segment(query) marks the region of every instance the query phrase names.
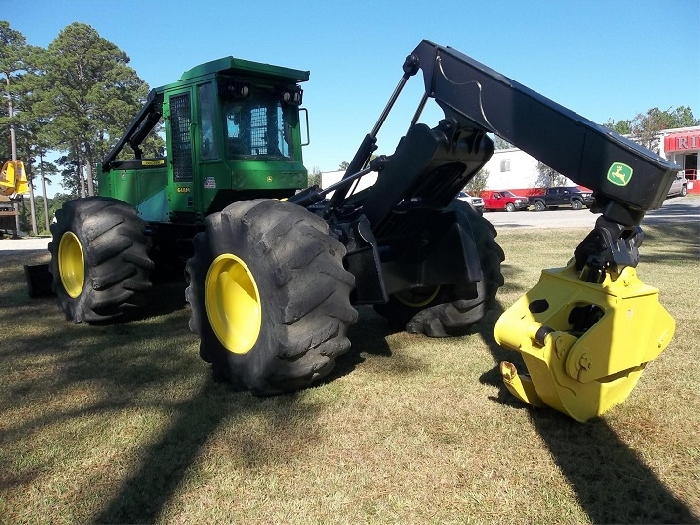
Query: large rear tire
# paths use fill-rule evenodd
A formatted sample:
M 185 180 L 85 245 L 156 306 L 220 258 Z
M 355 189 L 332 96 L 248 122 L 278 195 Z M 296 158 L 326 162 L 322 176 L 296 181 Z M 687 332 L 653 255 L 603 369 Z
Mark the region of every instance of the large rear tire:
M 121 321 L 139 314 L 146 303 L 146 293 L 151 288 L 150 275 L 154 265 L 148 256 L 149 242 L 144 233 L 144 224 L 133 207 L 121 201 L 102 197 L 91 197 L 67 202 L 56 212 L 56 222 L 51 225 L 52 240 L 48 246 L 51 257 L 49 270 L 52 275 L 52 289 L 56 295 L 59 307 L 69 321 L 93 323 Z
M 190 329 L 200 337 L 200 357 L 212 365 L 214 377 L 230 382 L 235 388 L 249 390 L 256 395 L 275 395 L 307 387 L 328 374 L 334 367 L 336 358 L 349 350 L 350 342 L 346 336 L 347 327 L 357 321 L 357 313 L 350 303 L 350 293 L 354 286 L 354 277 L 343 268 L 344 246 L 328 234 L 328 225 L 321 218 L 294 204 L 272 200 L 255 200 L 235 203 L 206 219 L 206 230 L 195 237 L 195 254 L 186 264 L 188 283 L 185 296 L 192 309 Z
M 450 206 L 455 206 L 465 214 L 469 220 L 477 247 L 484 279 L 478 283 L 415 287 L 390 296 L 387 304 L 375 305 L 375 310 L 397 328 L 405 328 L 406 332 L 424 334 L 430 337 L 445 337 L 462 335 L 469 332 L 472 326 L 483 318 L 486 313 L 493 305 L 498 288 L 504 283 L 499 264 L 504 260 L 504 252 L 495 241 L 496 231 L 490 222 L 477 214 L 472 208 L 457 201 Z

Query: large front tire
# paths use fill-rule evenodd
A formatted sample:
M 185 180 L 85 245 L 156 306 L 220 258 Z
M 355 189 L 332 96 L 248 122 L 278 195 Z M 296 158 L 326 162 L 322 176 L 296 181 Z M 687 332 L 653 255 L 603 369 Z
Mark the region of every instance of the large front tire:
M 144 233 L 144 225 L 133 207 L 121 201 L 102 197 L 90 197 L 67 202 L 56 212 L 56 222 L 51 225 L 52 240 L 48 246 L 51 257 L 49 270 L 52 275 L 52 289 L 56 295 L 59 307 L 69 321 L 92 323 L 123 321 L 140 313 L 146 302 L 146 293 L 151 288 L 150 275 L 154 265 L 148 256 L 149 242 Z
M 190 329 L 200 337 L 200 357 L 212 365 L 214 376 L 257 395 L 275 395 L 304 388 L 328 374 L 334 366 L 336 357 L 348 351 L 350 343 L 346 336 L 347 327 L 357 320 L 357 313 L 350 303 L 350 293 L 354 286 L 354 277 L 343 268 L 344 246 L 329 235 L 328 226 L 321 218 L 294 204 L 272 200 L 258 200 L 235 203 L 206 219 L 206 231 L 195 236 L 195 254 L 186 264 L 188 283 L 186 298 L 192 309 Z
M 469 220 L 476 243 L 484 279 L 478 283 L 415 287 L 390 296 L 389 301 L 385 304 L 375 305 L 375 311 L 385 318 L 394 326 L 398 328 L 405 327 L 407 332 L 424 334 L 430 337 L 443 337 L 463 335 L 469 332 L 472 326 L 481 320 L 494 303 L 496 292 L 504 282 L 499 265 L 505 259 L 503 251 L 495 241 L 496 233 L 495 229 L 489 221 L 480 216 L 469 207 L 455 203 L 451 206 L 456 206 L 466 215 Z

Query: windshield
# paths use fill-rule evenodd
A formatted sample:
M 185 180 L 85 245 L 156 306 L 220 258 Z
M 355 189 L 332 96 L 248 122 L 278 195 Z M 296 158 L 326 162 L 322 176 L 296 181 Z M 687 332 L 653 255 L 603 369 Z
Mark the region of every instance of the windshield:
M 501 194 L 505 197 L 509 197 L 514 198 L 519 197 L 509 191 L 505 191 Z
M 291 159 L 293 155 L 292 130 L 293 107 L 282 103 L 276 93 L 253 90 L 250 96 L 245 99 L 227 100 L 223 101 L 224 109 L 223 113 L 224 117 L 225 154 L 227 158 L 253 157 L 260 158 Z

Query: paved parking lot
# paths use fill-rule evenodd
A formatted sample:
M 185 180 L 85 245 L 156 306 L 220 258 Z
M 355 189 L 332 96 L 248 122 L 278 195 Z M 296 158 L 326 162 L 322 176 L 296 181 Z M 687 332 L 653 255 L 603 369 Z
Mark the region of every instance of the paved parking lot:
M 47 250 L 47 246 L 51 239 L 44 237 L 40 238 L 26 237 L 19 239 L 12 239 L 8 234 L 5 238 L 0 240 L 0 254 L 4 251 L 29 250 Z
M 538 212 L 530 210 L 511 212 L 487 212 L 483 215 L 498 229 L 505 228 L 559 228 L 582 227 L 593 227 L 597 218 L 599 215 L 591 213 L 589 209 L 573 210 L 569 208 L 560 208 Z
M 498 229 L 503 228 L 550 228 L 593 227 L 600 214 L 593 214 L 589 209 L 575 210 L 568 208 L 560 208 L 539 212 L 532 211 L 502 212 L 487 212 L 483 215 Z M 692 196 L 667 199 L 661 208 L 647 213 L 642 224 L 657 225 L 665 222 L 686 221 L 695 221 L 700 228 L 700 196 Z

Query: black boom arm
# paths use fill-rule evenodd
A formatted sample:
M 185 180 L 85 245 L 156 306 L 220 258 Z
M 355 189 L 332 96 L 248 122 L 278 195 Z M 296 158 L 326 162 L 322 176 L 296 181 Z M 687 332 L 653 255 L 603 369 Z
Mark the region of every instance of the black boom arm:
M 139 146 L 150 132 L 157 124 L 162 116 L 163 110 L 163 93 L 154 89 L 150 91 L 144 106 L 138 114 L 134 117 L 123 135 L 115 146 L 107 155 L 104 159 L 102 165 L 103 171 L 107 171 L 111 168 L 113 163 L 126 144 L 129 144 L 133 150 L 137 158 L 141 158 L 141 150 Z
M 423 73 L 426 94 L 436 100 L 448 117 L 483 128 L 498 135 L 579 184 L 592 190 L 604 216 L 611 221 L 627 226 L 639 225 L 646 211 L 660 207 L 679 167 L 609 129 L 588 120 L 519 83 L 502 75 L 456 50 L 423 40 L 407 58 L 407 63 L 417 63 Z

